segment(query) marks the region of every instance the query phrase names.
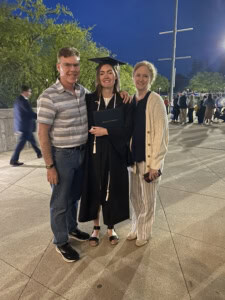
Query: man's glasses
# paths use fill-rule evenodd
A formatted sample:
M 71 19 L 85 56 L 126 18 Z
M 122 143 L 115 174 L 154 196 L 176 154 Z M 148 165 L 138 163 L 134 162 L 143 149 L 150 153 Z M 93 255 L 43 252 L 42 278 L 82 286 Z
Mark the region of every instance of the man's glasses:
M 62 65 L 66 68 L 72 68 L 72 67 L 76 68 L 80 67 L 80 63 L 74 64 L 66 63 L 62 63 Z

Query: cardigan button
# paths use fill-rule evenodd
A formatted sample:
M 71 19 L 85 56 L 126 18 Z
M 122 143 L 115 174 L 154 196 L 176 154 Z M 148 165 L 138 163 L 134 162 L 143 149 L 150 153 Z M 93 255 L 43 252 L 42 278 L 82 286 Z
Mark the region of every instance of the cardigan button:
M 148 144 L 149 147 L 151 144 Z
M 150 157 L 150 155 L 147 156 Z
M 150 131 L 147 131 L 148 134 L 150 134 Z

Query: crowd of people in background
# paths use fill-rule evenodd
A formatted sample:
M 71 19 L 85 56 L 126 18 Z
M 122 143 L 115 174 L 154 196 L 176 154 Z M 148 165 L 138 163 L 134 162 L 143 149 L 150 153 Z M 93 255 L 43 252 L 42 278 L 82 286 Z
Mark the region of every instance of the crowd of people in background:
M 196 123 L 202 125 L 211 125 L 212 123 L 225 122 L 225 94 L 219 93 L 198 93 L 183 91 L 184 92 L 175 94 L 172 103 L 168 101 L 167 95 L 164 100 L 165 105 L 167 110 L 171 115 L 171 123 L 177 123 L 183 125 L 187 123 Z

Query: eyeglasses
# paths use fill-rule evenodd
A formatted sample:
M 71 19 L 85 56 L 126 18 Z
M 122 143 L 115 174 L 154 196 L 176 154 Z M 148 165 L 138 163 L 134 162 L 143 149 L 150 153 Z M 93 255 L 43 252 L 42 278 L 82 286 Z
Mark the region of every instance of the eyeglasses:
M 60 63 L 66 68 L 72 68 L 72 67 L 76 68 L 80 67 L 80 63 L 73 64 L 67 63 Z

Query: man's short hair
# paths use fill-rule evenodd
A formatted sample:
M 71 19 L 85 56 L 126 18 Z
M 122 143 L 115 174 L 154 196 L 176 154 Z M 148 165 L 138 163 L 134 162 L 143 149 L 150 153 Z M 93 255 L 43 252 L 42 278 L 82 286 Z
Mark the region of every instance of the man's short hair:
M 27 85 L 22 85 L 21 88 L 21 92 L 25 92 L 30 90 L 30 87 Z
M 79 52 L 76 48 L 72 47 L 63 47 L 65 48 L 61 48 L 58 52 L 57 58 L 58 64 L 60 61 L 60 57 L 68 57 L 75 56 L 80 57 L 80 53 Z

